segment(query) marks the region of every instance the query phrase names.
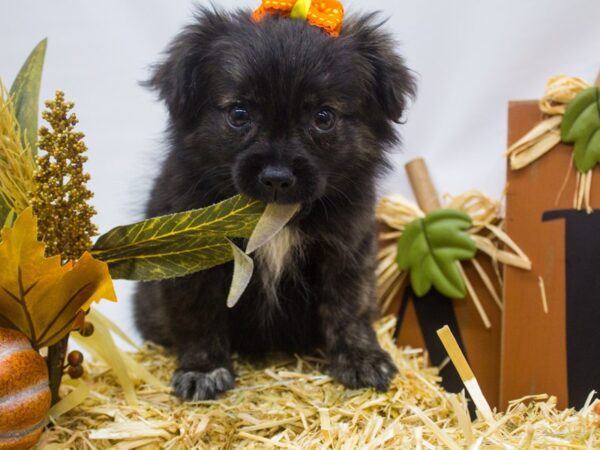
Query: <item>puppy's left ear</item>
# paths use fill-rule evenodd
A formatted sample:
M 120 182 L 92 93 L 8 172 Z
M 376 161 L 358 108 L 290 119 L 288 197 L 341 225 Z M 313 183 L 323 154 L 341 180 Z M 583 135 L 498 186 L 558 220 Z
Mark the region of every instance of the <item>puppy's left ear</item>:
M 399 122 L 408 103 L 416 94 L 416 81 L 410 70 L 406 67 L 404 59 L 396 52 L 396 44 L 391 36 L 381 29 L 384 22 L 376 21 L 377 13 L 359 17 L 350 17 L 344 26 L 340 39 L 353 48 L 361 57 L 366 64 L 360 64 L 359 69 L 364 73 L 360 74 L 368 81 L 368 95 L 370 100 L 383 111 L 387 119 L 395 122 Z

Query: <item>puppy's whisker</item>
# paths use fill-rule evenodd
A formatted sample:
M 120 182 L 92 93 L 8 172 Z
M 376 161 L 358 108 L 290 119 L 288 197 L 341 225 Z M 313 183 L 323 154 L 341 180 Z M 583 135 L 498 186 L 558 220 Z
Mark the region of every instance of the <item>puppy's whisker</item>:
M 202 197 L 203 201 L 213 201 L 212 197 L 221 197 L 223 195 L 228 187 L 230 191 L 233 186 L 233 181 L 230 179 L 226 179 L 222 181 L 215 184 L 209 189 L 204 193 Z
M 223 164 L 223 165 L 212 168 L 207 171 L 202 173 L 202 174 L 194 183 L 189 189 L 184 192 L 183 196 L 185 197 L 189 196 L 193 196 L 198 187 L 204 180 L 208 179 L 212 176 L 216 177 L 219 173 L 219 171 L 223 171 L 222 175 L 229 175 L 229 165 Z
M 330 188 L 335 192 L 341 196 L 350 204 L 352 203 L 352 201 L 348 196 L 347 194 L 337 187 L 333 185 L 330 185 L 329 188 Z
M 326 204 L 325 205 L 324 198 L 320 197 L 322 198 L 319 198 L 319 202 L 321 203 L 323 207 L 323 211 L 325 215 L 325 218 L 326 222 L 329 222 L 329 217 Z
M 344 211 L 343 204 L 342 206 L 341 202 L 337 202 L 330 198 L 330 197 L 326 195 L 321 198 L 325 201 L 326 201 L 335 212 Z
M 216 166 L 212 167 L 207 170 L 205 169 L 202 174 L 203 177 L 208 177 L 206 178 L 216 175 L 225 175 L 223 174 L 231 175 L 231 164 L 225 163 L 227 164 L 223 164 Z

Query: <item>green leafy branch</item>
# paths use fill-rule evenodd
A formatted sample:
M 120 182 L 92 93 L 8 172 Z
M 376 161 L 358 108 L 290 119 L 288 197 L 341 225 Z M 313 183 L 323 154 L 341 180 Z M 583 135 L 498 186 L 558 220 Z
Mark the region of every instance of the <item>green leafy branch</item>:
M 92 251 L 93 256 L 108 263 L 113 278 L 135 279 L 145 281 L 176 277 L 212 267 L 231 260 L 233 256 L 228 238 L 249 238 L 265 208 L 264 203 L 238 195 L 209 207 L 153 218 L 130 225 L 117 227 L 97 239 Z
M 274 236 L 296 213 L 299 205 L 268 205 L 241 195 L 237 195 L 221 202 L 204 208 L 153 218 L 129 225 L 116 227 L 98 238 L 91 253 L 94 257 L 107 263 L 112 277 L 132 280 L 149 281 L 183 276 L 234 260 L 233 280 L 227 302 L 230 307 L 234 306 L 250 280 L 253 270 L 253 262 L 247 255 Z M 235 238 L 249 238 L 246 253 L 230 241 Z

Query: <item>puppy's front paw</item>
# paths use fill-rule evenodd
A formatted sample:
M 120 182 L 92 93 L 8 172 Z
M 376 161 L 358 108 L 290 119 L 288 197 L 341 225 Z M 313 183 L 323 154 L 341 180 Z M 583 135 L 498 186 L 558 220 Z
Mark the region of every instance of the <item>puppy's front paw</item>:
M 234 376 L 231 371 L 222 367 L 209 372 L 191 371 L 180 369 L 176 370 L 172 379 L 172 386 L 175 394 L 183 400 L 194 401 L 213 399 L 217 397 L 217 395 L 233 388 L 235 384 Z
M 391 380 L 398 371 L 388 354 L 382 350 L 376 349 L 371 352 L 353 351 L 344 354 L 332 355 L 329 370 L 331 376 L 350 389 L 357 389 L 361 388 L 372 387 L 379 391 L 386 391 L 389 387 Z

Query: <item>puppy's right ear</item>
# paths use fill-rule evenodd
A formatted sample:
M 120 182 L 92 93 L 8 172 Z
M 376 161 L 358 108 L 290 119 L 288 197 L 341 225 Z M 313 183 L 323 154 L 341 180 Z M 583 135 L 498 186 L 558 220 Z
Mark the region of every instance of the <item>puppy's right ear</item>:
M 369 100 L 383 112 L 388 120 L 395 122 L 399 122 L 409 100 L 415 96 L 416 90 L 416 83 L 413 74 L 406 66 L 404 59 L 396 52 L 396 44 L 390 35 L 382 30 L 382 26 L 386 21 L 379 21 L 379 13 L 374 13 L 366 15 L 350 17 L 342 30 L 341 41 L 358 54 L 362 56 L 362 61 L 358 65 L 361 77 L 369 84 Z
M 185 125 L 192 123 L 197 117 L 208 101 L 210 76 L 210 63 L 213 59 L 214 49 L 214 43 L 225 33 L 231 18 L 217 11 L 204 8 L 199 8 L 193 24 L 186 26 L 182 32 L 176 36 L 167 49 L 163 61 L 154 66 L 151 78 L 141 84 L 157 91 L 160 99 L 165 102 L 173 122 Z

